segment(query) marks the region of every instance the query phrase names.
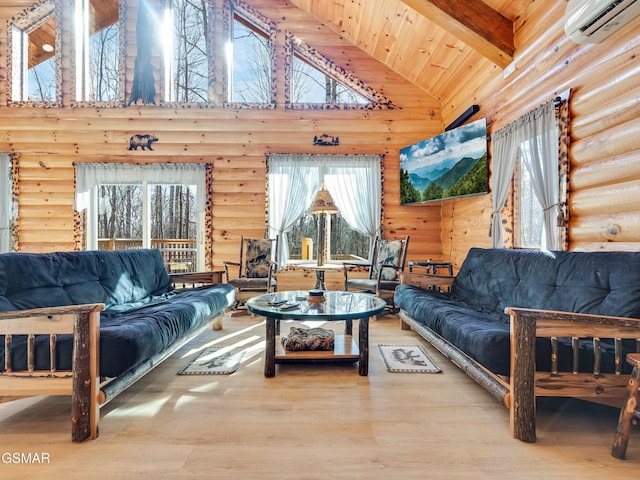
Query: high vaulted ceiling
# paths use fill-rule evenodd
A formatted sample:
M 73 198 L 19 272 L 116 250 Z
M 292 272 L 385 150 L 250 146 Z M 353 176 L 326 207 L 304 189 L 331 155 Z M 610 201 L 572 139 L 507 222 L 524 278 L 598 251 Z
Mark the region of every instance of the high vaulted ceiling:
M 406 96 L 403 85 L 408 83 L 427 96 L 442 100 L 452 96 L 476 72 L 489 68 L 505 68 L 512 60 L 515 48 L 513 39 L 514 25 L 532 0 L 274 0 L 244 0 L 244 2 L 267 16 L 348 71 L 378 90 L 394 102 L 396 97 Z M 2 23 L 33 3 L 33 0 L 0 0 L 0 19 Z

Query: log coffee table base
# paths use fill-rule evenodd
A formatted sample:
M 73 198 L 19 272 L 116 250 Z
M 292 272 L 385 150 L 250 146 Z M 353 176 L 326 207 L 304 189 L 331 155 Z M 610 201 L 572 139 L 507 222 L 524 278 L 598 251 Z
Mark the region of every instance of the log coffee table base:
M 352 338 L 352 320 L 345 321 L 345 335 L 335 335 L 333 351 L 286 351 L 280 341 L 279 320 L 267 316 L 266 323 L 266 347 L 264 373 L 265 377 L 275 377 L 275 367 L 276 363 L 327 362 L 358 362 L 360 376 L 368 376 L 368 333 L 369 317 L 359 319 L 358 332 L 358 343 Z
M 264 375 L 269 378 L 275 377 L 276 363 L 316 362 L 358 362 L 360 376 L 368 376 L 369 343 L 368 338 L 369 318 L 383 312 L 386 305 L 385 301 L 372 295 L 350 292 L 325 292 L 325 302 L 319 305 L 312 305 L 306 300 L 307 292 L 296 291 L 272 293 L 253 298 L 247 302 L 248 309 L 253 313 L 266 316 L 266 335 Z M 286 351 L 282 346 L 280 340 L 280 323 L 282 319 L 305 321 L 345 321 L 344 335 L 335 335 L 334 351 Z M 275 304 L 278 300 L 297 304 L 295 309 L 283 310 Z M 358 340 L 356 344 L 352 334 L 352 320 L 358 320 Z

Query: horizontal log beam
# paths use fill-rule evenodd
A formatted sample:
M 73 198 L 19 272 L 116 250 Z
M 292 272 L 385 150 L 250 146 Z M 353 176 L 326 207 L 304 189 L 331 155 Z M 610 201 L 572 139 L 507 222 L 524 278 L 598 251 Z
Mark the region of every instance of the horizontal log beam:
M 503 69 L 512 62 L 515 50 L 514 41 L 513 23 L 509 20 L 480 0 L 401 0 L 406 4 L 446 31 L 454 35 L 471 47 Z

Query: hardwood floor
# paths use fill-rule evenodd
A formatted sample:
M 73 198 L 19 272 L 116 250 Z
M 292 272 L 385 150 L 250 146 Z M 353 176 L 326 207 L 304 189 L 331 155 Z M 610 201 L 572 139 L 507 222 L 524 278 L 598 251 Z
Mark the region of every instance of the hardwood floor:
M 526 444 L 510 438 L 508 411 L 413 332 L 401 330 L 396 317 L 386 316 L 371 322 L 369 377 L 359 377 L 356 364 L 278 364 L 276 377 L 267 380 L 263 375 L 264 319 L 236 314 L 225 318 L 223 331 L 207 331 L 102 409 L 99 439 L 75 445 L 70 440 L 70 399 L 66 397 L 39 397 L 0 404 L 0 478 L 74 479 L 279 479 L 373 479 L 396 480 L 421 479 L 564 479 L 637 478 L 640 464 L 640 430 L 634 426 L 625 462 L 609 456 L 618 414 L 616 409 L 570 400 L 545 401 L 538 406 L 538 443 Z M 249 350 L 239 370 L 231 375 L 176 376 L 176 372 L 205 346 L 243 344 Z M 387 373 L 376 345 L 381 344 L 423 344 L 443 370 L 440 374 Z M 49 464 L 7 464 L 7 452 L 46 454 Z

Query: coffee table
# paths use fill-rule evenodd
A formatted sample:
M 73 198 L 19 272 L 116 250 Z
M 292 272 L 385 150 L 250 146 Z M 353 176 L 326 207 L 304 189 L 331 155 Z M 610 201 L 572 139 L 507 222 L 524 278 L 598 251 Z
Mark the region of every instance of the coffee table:
M 359 375 L 364 376 L 368 375 L 368 330 L 369 318 L 383 312 L 387 303 L 384 300 L 369 294 L 352 292 L 334 291 L 325 291 L 325 301 L 317 305 L 307 301 L 308 291 L 290 291 L 265 294 L 248 300 L 247 307 L 251 313 L 266 316 L 266 339 L 264 377 L 275 377 L 275 363 L 334 361 L 359 361 Z M 280 320 L 317 321 L 345 321 L 345 335 L 335 335 L 335 347 L 333 351 L 286 351 L 282 346 L 280 340 Z M 272 303 L 275 301 L 284 301 L 297 304 L 296 308 L 284 310 Z M 352 337 L 352 320 L 358 320 L 358 344 Z

